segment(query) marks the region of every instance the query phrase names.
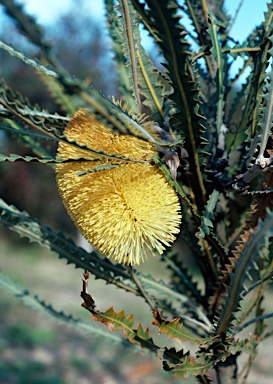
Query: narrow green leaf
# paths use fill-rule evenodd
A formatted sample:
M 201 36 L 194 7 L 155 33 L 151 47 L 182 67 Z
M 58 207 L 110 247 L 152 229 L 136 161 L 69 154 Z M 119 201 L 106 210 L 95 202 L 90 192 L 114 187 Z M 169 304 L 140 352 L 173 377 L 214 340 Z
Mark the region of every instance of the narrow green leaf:
M 31 59 L 22 53 L 16 50 L 10 46 L 0 41 L 0 49 L 7 51 L 10 55 L 15 57 L 26 63 L 26 64 L 31 66 L 35 69 L 48 76 L 51 76 L 57 78 L 59 76 L 55 71 L 48 67 L 46 67 L 36 59 Z
M 83 307 L 90 311 L 92 314 L 92 319 L 96 321 L 100 322 L 106 325 L 109 332 L 118 331 L 122 330 L 125 337 L 133 344 L 138 344 L 142 348 L 148 349 L 152 351 L 157 351 L 159 348 L 154 342 L 148 332 L 148 329 L 144 330 L 140 323 L 136 329 L 133 328 L 134 324 L 134 316 L 132 315 L 126 316 L 123 310 L 119 312 L 114 311 L 113 306 L 104 312 L 99 311 L 92 307 L 86 301 L 83 303 Z M 86 296 L 82 295 L 85 300 Z
M 211 38 L 212 47 L 211 50 L 217 64 L 217 68 L 215 80 L 216 84 L 217 105 L 216 122 L 216 129 L 218 136 L 223 123 L 224 105 L 224 61 L 221 47 L 218 39 L 219 39 L 218 25 L 215 17 L 211 11 L 209 15 L 210 19 L 210 26 L 208 32 Z
M 272 134 L 273 112 L 273 70 L 271 65 L 271 69 L 268 75 L 269 79 L 268 80 L 267 92 L 264 97 L 266 104 L 261 110 L 263 116 L 260 126 L 259 132 L 257 133 L 259 137 L 259 142 L 260 148 L 256 163 L 260 165 L 263 169 L 266 164 L 267 160 L 264 156 L 265 155 L 265 151 L 269 136 Z M 269 52 L 272 58 L 273 55 L 273 48 Z M 270 40 L 273 42 L 273 35 Z
M 62 84 L 57 79 L 53 77 L 45 76 L 41 73 L 40 72 L 40 76 L 43 82 L 56 103 L 61 107 L 61 109 L 71 116 L 76 112 L 75 99 L 74 101 L 73 96 L 67 94 Z
M 119 0 L 117 4 L 116 9 L 120 15 L 120 26 L 121 36 L 123 40 L 123 49 L 125 57 L 127 61 L 126 65 L 129 71 L 129 78 L 131 81 L 131 87 L 136 103 L 134 107 L 133 107 L 136 112 L 141 112 L 141 101 L 139 89 L 138 78 L 137 46 L 141 43 L 136 41 L 137 38 L 140 38 L 138 29 L 139 27 L 139 21 L 137 13 L 131 4 L 130 0 Z
M 208 17 L 208 12 L 206 3 L 197 1 L 187 0 L 185 1 L 186 7 L 185 12 L 188 14 L 192 23 L 197 34 L 197 39 L 201 48 L 205 47 L 209 47 L 212 45 L 210 37 L 206 30 L 209 28 Z M 207 71 L 210 75 L 211 80 L 215 77 L 216 69 L 216 63 L 214 57 L 211 55 L 205 55 L 205 59 Z M 217 4 L 215 2 L 214 6 L 215 12 L 216 10 Z
M 244 290 L 244 284 L 249 274 L 249 271 L 254 268 L 254 263 L 258 257 L 263 257 L 263 253 L 261 251 L 262 247 L 268 247 L 269 240 L 273 235 L 273 211 L 268 210 L 267 215 L 264 221 L 260 220 L 258 225 L 256 231 L 251 231 L 251 239 L 243 243 L 244 246 L 242 250 L 239 250 L 239 257 L 238 261 L 235 261 L 235 270 L 229 273 L 230 283 L 226 288 L 226 292 L 217 321 L 216 334 L 228 333 L 236 321 L 237 312 L 240 308 L 240 304 Z
M 208 341 L 210 341 L 210 338 L 206 338 L 196 337 L 193 335 L 187 330 L 185 330 L 183 324 L 181 323 L 179 318 L 170 321 L 163 319 L 159 312 L 154 312 L 153 314 L 155 319 L 152 324 L 158 327 L 159 329 L 159 333 L 163 333 L 167 334 L 170 338 L 175 338 L 180 340 L 184 342 L 187 342 L 193 344 L 202 344 Z
M 243 351 L 247 353 L 253 353 L 253 339 L 251 340 L 247 339 L 235 341 L 230 339 L 227 344 L 224 350 L 213 351 L 210 355 L 209 352 L 210 348 L 208 345 L 208 351 L 203 352 L 199 352 L 197 357 L 190 356 L 189 352 L 180 359 L 184 361 L 181 365 L 180 363 L 176 364 L 170 363 L 165 360 L 163 364 L 164 369 L 176 377 L 182 377 L 186 378 L 190 376 L 203 376 L 206 372 L 214 367 L 217 363 L 221 362 L 225 362 L 228 357 L 234 355 Z M 205 381 L 206 384 L 209 381 Z M 213 342 L 213 339 L 210 340 Z M 236 370 L 236 364 L 235 367 Z
M 57 141 L 57 139 L 52 138 L 41 133 L 32 131 L 22 128 L 20 124 L 15 121 L 7 119 L 2 120 L 7 124 L 3 125 L 0 125 L 0 130 L 2 130 L 12 134 L 20 141 L 39 157 L 51 158 L 54 159 L 54 157 L 50 149 L 44 146 L 39 140 L 48 140 Z
M 56 160 L 52 157 L 46 157 L 40 158 L 29 156 L 22 156 L 15 154 L 11 154 L 8 156 L 1 154 L 0 155 L 0 162 L 6 161 L 10 162 L 21 161 L 29 162 L 44 163 L 42 164 L 51 163 L 56 163 Z
M 78 177 L 79 176 L 82 176 L 87 174 L 96 172 L 104 170 L 107 170 L 119 167 L 122 165 L 120 164 L 116 164 L 110 165 L 112 164 L 108 164 L 104 165 L 100 165 L 92 168 L 90 168 L 86 170 L 81 172 L 77 172 Z
M 265 19 L 260 30 L 255 38 L 256 46 L 260 47 L 260 51 L 253 56 L 252 70 L 249 76 L 248 83 L 248 96 L 244 108 L 244 113 L 240 123 L 240 131 L 245 130 L 246 136 L 246 142 L 248 143 L 247 152 L 247 158 L 246 165 L 248 168 L 252 166 L 252 162 L 259 141 L 257 133 L 259 130 L 259 125 L 262 119 L 261 109 L 264 96 L 264 88 L 266 85 L 267 72 L 266 72 L 269 65 L 269 51 L 272 45 L 273 20 L 272 17 L 273 3 L 271 0 L 271 4 L 267 4 L 268 8 L 267 12 L 264 13 Z
M 201 217 L 201 224 L 199 228 L 199 234 L 200 238 L 203 238 L 210 233 L 211 229 L 213 228 L 213 224 L 212 220 L 214 219 L 214 212 L 215 208 L 220 196 L 220 192 L 216 190 L 213 190 L 212 194 L 210 195 L 209 199 L 202 216 Z
M 160 79 L 160 75 L 158 71 L 154 66 L 152 62 L 142 46 L 140 45 L 137 52 L 138 58 L 139 70 L 141 74 L 138 77 L 140 88 L 140 92 L 145 98 L 143 104 L 148 107 L 151 111 L 150 118 L 155 121 L 161 126 L 164 126 L 163 96 L 165 90 L 163 85 Z
M 120 89 L 124 99 L 128 105 L 132 108 L 135 106 L 135 99 L 133 96 L 133 92 L 130 79 L 129 70 L 126 64 L 126 59 L 124 56 L 123 47 L 123 43 L 122 34 L 117 14 L 114 8 L 114 0 L 105 0 L 109 32 L 112 38 L 112 45 L 115 56 L 115 63 L 117 72 L 119 79 L 119 83 Z
M 199 375 L 203 376 L 207 371 L 211 369 L 216 365 L 217 361 L 217 359 L 213 360 L 205 361 L 205 359 L 198 358 L 194 359 L 194 358 L 190 356 L 186 356 L 185 360 L 184 360 L 183 364 L 170 364 L 165 361 L 164 360 L 163 366 L 164 370 L 168 371 L 169 373 L 174 375 L 176 377 L 182 377 L 187 378 L 190 376 L 197 376 Z
M 189 44 L 185 39 L 185 30 L 179 22 L 180 18 L 177 13 L 177 4 L 168 0 L 161 1 L 149 0 L 147 9 L 137 0 L 131 0 L 145 20 L 145 25 L 149 24 L 149 30 L 153 30 L 153 35 L 156 36 L 156 42 L 167 63 L 163 63 L 166 68 L 170 83 L 173 88 L 173 92 L 169 94 L 169 98 L 175 104 L 174 113 L 171 120 L 172 128 L 177 135 L 185 139 L 184 146 L 189 155 L 188 159 L 190 167 L 190 175 L 189 179 L 199 211 L 203 210 L 205 199 L 205 190 L 202 176 L 200 166 L 199 152 L 202 152 L 202 148 L 204 127 L 204 119 L 199 112 L 199 106 L 200 102 L 198 85 L 195 78 L 195 71 L 190 62 L 191 58 L 191 54 Z

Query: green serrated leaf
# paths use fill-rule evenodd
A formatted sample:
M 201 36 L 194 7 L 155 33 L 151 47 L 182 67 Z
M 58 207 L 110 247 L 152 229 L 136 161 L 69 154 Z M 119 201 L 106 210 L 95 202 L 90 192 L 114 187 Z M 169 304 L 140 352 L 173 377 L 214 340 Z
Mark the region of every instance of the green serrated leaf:
M 256 231 L 251 231 L 251 239 L 243 243 L 243 249 L 239 249 L 239 260 L 235 262 L 235 270 L 229 273 L 230 283 L 226 288 L 226 292 L 219 317 L 217 319 L 217 325 L 215 333 L 219 335 L 223 333 L 229 332 L 236 321 L 237 312 L 240 308 L 240 304 L 244 290 L 244 284 L 247 278 L 249 271 L 253 268 L 253 264 L 258 257 L 264 257 L 261 251 L 263 246 L 268 246 L 269 240 L 273 235 L 273 211 L 268 210 L 267 215 L 264 221 L 260 220 L 258 225 Z
M 139 28 L 139 18 L 137 13 L 133 7 L 130 1 L 124 0 L 119 1 L 118 6 L 114 8 L 112 0 L 107 0 L 106 3 L 108 14 L 110 17 L 110 32 L 113 38 L 115 54 L 119 59 L 117 63 L 122 84 L 122 88 L 125 92 L 124 96 L 127 103 L 136 111 L 136 101 L 140 107 L 142 103 L 151 109 L 151 113 L 150 118 L 158 123 L 162 126 L 164 114 L 162 109 L 163 99 L 163 86 L 160 84 L 158 71 L 152 63 L 141 44 L 141 38 Z M 134 93 L 135 101 L 131 102 L 131 97 L 127 100 L 126 95 Z M 140 101 L 139 94 L 143 95 L 146 99 Z M 117 16 L 116 10 L 120 14 Z
M 47 77 L 40 73 L 40 77 L 41 77 L 47 89 L 54 100 L 59 106 L 60 104 L 61 109 L 71 116 L 76 112 L 76 110 L 73 99 L 70 95 L 66 94 L 63 86 L 56 78 L 52 77 Z
M 104 165 L 100 165 L 92 168 L 90 168 L 86 170 L 81 172 L 77 172 L 78 177 L 79 176 L 82 176 L 87 174 L 96 172 L 104 170 L 107 170 L 119 167 L 122 165 L 120 164 L 116 164 L 110 165 L 112 164 L 108 164 Z
M 83 306 L 92 313 L 92 319 L 96 321 L 100 322 L 106 325 L 109 332 L 118 331 L 122 330 L 125 337 L 133 344 L 138 344 L 142 348 L 148 349 L 152 351 L 157 351 L 159 348 L 154 342 L 150 336 L 147 329 L 143 331 L 143 327 L 139 324 L 136 329 L 133 328 L 134 324 L 134 316 L 132 315 L 126 316 L 123 310 L 119 312 L 114 311 L 113 306 L 104 312 L 101 312 L 91 307 L 85 302 L 84 302 Z
M 205 207 L 205 211 L 204 211 L 202 216 L 201 217 L 201 224 L 199 228 L 199 234 L 200 238 L 203 238 L 210 233 L 211 229 L 212 227 L 213 229 L 213 224 L 212 220 L 214 219 L 214 212 L 215 208 L 220 196 L 220 192 L 216 190 L 214 190 L 210 196 L 207 204 Z
M 138 58 L 139 70 L 141 74 L 138 77 L 139 84 L 141 89 L 140 92 L 145 98 L 143 104 L 148 107 L 151 111 L 151 119 L 155 121 L 162 126 L 164 125 L 163 97 L 164 91 L 164 87 L 160 80 L 159 72 L 154 66 L 152 62 L 142 46 L 140 45 L 137 52 Z
M 116 9 L 120 15 L 119 19 L 120 21 L 120 35 L 123 41 L 122 45 L 124 54 L 127 61 L 126 65 L 128 69 L 129 73 L 129 79 L 131 83 L 130 89 L 131 87 L 135 100 L 135 104 L 133 107 L 136 112 L 141 113 L 141 100 L 139 91 L 138 80 L 138 73 L 137 50 L 137 46 L 140 45 L 139 25 L 139 21 L 137 13 L 131 4 L 130 0 L 120 0 L 117 2 Z
M 49 150 L 37 140 L 51 140 L 55 141 L 54 139 L 45 135 L 22 128 L 20 124 L 15 121 L 7 119 L 2 120 L 7 124 L 3 125 L 0 125 L 0 129 L 7 132 L 12 134 L 25 145 L 30 148 L 32 152 L 33 152 L 40 157 L 50 158 L 54 159 L 54 158 L 50 150 Z
M 267 72 L 266 72 L 269 65 L 269 51 L 272 45 L 272 35 L 273 27 L 272 12 L 273 6 L 272 2 L 268 6 L 268 10 L 265 14 L 265 21 L 263 22 L 261 32 L 258 33 L 255 40 L 256 46 L 260 48 L 259 52 L 253 56 L 252 70 L 249 76 L 248 83 L 248 96 L 244 108 L 244 112 L 240 124 L 240 132 L 245 128 L 246 138 L 246 142 L 248 143 L 246 164 L 248 168 L 252 165 L 251 163 L 255 154 L 259 140 L 259 125 L 262 120 L 261 108 L 264 96 L 264 88 L 266 85 Z
M 155 319 L 152 324 L 158 327 L 159 329 L 159 333 L 163 333 L 167 334 L 170 338 L 175 338 L 180 340 L 184 342 L 187 342 L 193 344 L 203 344 L 211 339 L 207 338 L 195 337 L 195 336 L 191 334 L 188 330 L 185 330 L 183 324 L 181 323 L 179 318 L 170 321 L 163 319 L 159 312 L 154 312 L 153 314 Z
M 59 76 L 55 71 L 50 68 L 45 66 L 40 62 L 36 59 L 31 59 L 22 53 L 16 50 L 10 46 L 0 41 L 0 49 L 7 51 L 10 55 L 15 57 L 26 63 L 26 64 L 31 66 L 35 69 L 44 74 L 48 76 L 52 76 L 53 77 L 58 78 Z
M 135 104 L 135 100 L 132 93 L 131 83 L 129 74 L 129 70 L 126 64 L 126 58 L 124 57 L 122 33 L 120 29 L 120 26 L 117 14 L 114 8 L 114 0 L 105 0 L 105 4 L 106 8 L 108 23 L 108 29 L 113 41 L 113 49 L 115 56 L 115 63 L 119 80 L 120 89 L 124 99 L 129 106 L 133 108 Z
M 218 38 L 219 40 L 218 28 L 219 24 L 214 15 L 213 15 L 211 11 L 209 15 L 211 24 L 208 30 L 208 32 L 211 38 L 212 47 L 211 50 L 217 64 L 217 68 L 215 80 L 216 85 L 217 103 L 216 124 L 216 128 L 218 135 L 223 124 L 224 104 L 224 61 L 221 47 Z
M 260 129 L 258 133 L 259 139 L 259 143 L 260 147 L 259 154 L 257 159 L 257 163 L 259 163 L 263 168 L 266 161 L 265 156 L 265 151 L 269 136 L 272 134 L 271 129 L 272 129 L 273 115 L 273 70 L 271 65 L 271 69 L 268 75 L 269 79 L 268 81 L 267 92 L 264 97 L 266 101 L 266 105 L 261 110 L 263 116 L 262 120 L 260 124 Z M 273 49 L 271 49 L 269 54 L 273 55 Z M 273 35 L 271 40 L 273 43 Z
M 156 41 L 166 61 L 163 65 L 166 67 L 170 83 L 174 90 L 168 97 L 175 105 L 175 112 L 172 117 L 172 127 L 175 133 L 182 137 L 185 141 L 184 146 L 189 155 L 190 172 L 193 176 L 188 179 L 192 183 L 192 187 L 197 205 L 199 210 L 203 210 L 203 206 L 205 199 L 205 190 L 200 168 L 200 161 L 198 152 L 201 148 L 202 138 L 204 130 L 204 119 L 199 113 L 199 92 L 194 69 L 190 63 L 191 53 L 189 47 L 189 43 L 184 39 L 185 31 L 179 22 L 179 17 L 177 13 L 177 5 L 173 2 L 166 0 L 160 2 L 153 0 L 148 1 L 149 8 L 146 8 L 136 0 L 131 0 L 138 9 L 145 21 L 145 25 L 149 24 L 149 29 L 157 37 Z
M 52 157 L 46 157 L 40 158 L 29 156 L 22 156 L 15 154 L 11 154 L 7 156 L 2 154 L 0 154 L 0 162 L 6 161 L 11 162 L 20 161 L 31 162 L 44 163 L 42 164 L 50 163 L 54 163 L 57 161 Z
M 186 356 L 186 357 L 183 364 L 170 364 L 165 361 L 164 360 L 163 366 L 164 370 L 168 371 L 169 373 L 174 375 L 176 377 L 182 377 L 186 378 L 190 376 L 193 376 L 204 375 L 208 370 L 213 368 L 217 362 L 217 360 L 211 361 L 205 361 L 205 359 L 194 359 L 194 358 L 190 356 Z

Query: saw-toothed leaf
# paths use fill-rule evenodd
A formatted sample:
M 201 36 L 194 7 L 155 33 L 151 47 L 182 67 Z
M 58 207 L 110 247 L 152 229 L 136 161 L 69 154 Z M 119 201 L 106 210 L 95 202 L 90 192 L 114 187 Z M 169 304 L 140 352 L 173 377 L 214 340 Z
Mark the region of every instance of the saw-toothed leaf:
M 261 251 L 263 246 L 268 246 L 269 240 L 273 235 L 273 212 L 268 210 L 267 215 L 264 221 L 260 220 L 256 230 L 251 232 L 250 239 L 248 235 L 246 240 L 243 239 L 236 252 L 238 253 L 237 260 L 234 261 L 234 267 L 229 274 L 230 282 L 226 289 L 220 311 L 217 321 L 216 334 L 220 334 L 229 332 L 236 321 L 237 317 L 237 313 L 240 308 L 240 304 L 244 288 L 244 284 L 249 274 L 250 270 L 254 268 L 255 262 L 259 257 L 263 258 L 263 254 Z
M 152 351 L 157 351 L 158 349 L 153 340 L 149 334 L 149 328 L 143 329 L 143 328 L 140 322 L 136 328 L 134 337 L 131 339 L 129 339 L 130 342 L 139 344 L 142 347 L 140 348 L 148 349 Z
M 209 26 L 208 19 L 208 12 L 205 3 L 201 3 L 201 5 L 199 1 L 185 0 L 186 7 L 185 11 L 189 16 L 191 21 L 197 34 L 197 38 L 200 45 L 200 47 L 211 47 L 211 40 L 207 30 Z M 215 78 L 216 68 L 216 63 L 214 58 L 210 55 L 205 55 L 205 59 L 206 63 L 207 71 L 211 79 Z
M 151 119 L 155 121 L 162 126 L 164 125 L 163 97 L 164 91 L 164 86 L 161 82 L 160 75 L 158 71 L 154 66 L 152 62 L 142 46 L 140 44 L 137 54 L 138 54 L 139 76 L 138 76 L 140 88 L 140 92 L 145 98 L 143 104 L 148 107 L 151 111 Z
M 214 211 L 220 195 L 220 191 L 214 190 L 210 196 L 207 204 L 205 207 L 205 211 L 204 211 L 202 216 L 201 217 L 201 224 L 199 228 L 199 237 L 204 238 L 206 234 L 208 235 L 213 227 L 213 224 L 211 220 L 215 219 L 214 218 Z
M 194 191 L 195 199 L 199 209 L 202 210 L 205 199 L 205 190 L 201 173 L 199 155 L 203 148 L 204 119 L 199 112 L 199 91 L 197 82 L 196 82 L 194 69 L 190 63 L 191 55 L 189 43 L 185 39 L 185 31 L 179 22 L 180 18 L 177 13 L 177 5 L 173 2 L 168 0 L 160 1 L 151 0 L 147 1 L 148 7 L 147 9 L 136 0 L 131 0 L 145 20 L 145 26 L 149 25 L 148 28 L 153 31 L 153 35 L 156 36 L 156 42 L 167 63 L 163 63 L 166 68 L 170 83 L 173 88 L 173 92 L 169 94 L 169 99 L 173 102 L 175 111 L 171 120 L 172 128 L 177 135 L 185 139 L 184 146 L 189 155 L 188 160 L 190 165 L 191 181 L 191 186 Z
M 273 70 L 271 65 L 271 69 L 268 74 L 269 80 L 268 79 L 267 93 L 264 95 L 264 99 L 266 102 L 265 106 L 261 110 L 263 116 L 260 125 L 259 123 L 260 128 L 258 133 L 259 141 L 258 145 L 260 146 L 259 154 L 256 162 L 260 164 L 263 169 L 266 163 L 265 155 L 265 151 L 269 136 L 272 134 L 273 112 Z M 273 53 L 273 48 L 269 52 L 272 57 Z M 271 40 L 273 41 L 273 35 Z
M 94 320 L 103 323 L 107 326 L 109 332 L 118 331 L 122 329 L 124 329 L 125 334 L 126 332 L 126 337 L 134 337 L 134 330 L 133 332 L 132 327 L 134 324 L 134 318 L 132 314 L 128 316 L 126 316 L 123 310 L 117 313 L 114 310 L 112 306 L 111 308 L 104 312 L 101 312 L 94 310 L 92 318 Z
M 272 0 L 269 2 L 267 4 L 267 10 L 268 11 L 264 12 L 264 20 L 262 24 L 263 30 L 262 29 L 262 34 L 264 41 L 270 36 L 272 35 L 273 29 L 273 21 L 272 16 L 273 8 L 273 4 Z
M 262 32 L 257 36 L 258 40 L 255 44 L 261 49 L 257 54 L 253 55 L 253 62 L 252 64 L 253 70 L 250 75 L 249 84 L 248 96 L 245 104 L 243 117 L 241 120 L 240 127 L 244 127 L 246 134 L 248 143 L 250 143 L 250 148 L 247 155 L 247 166 L 249 167 L 257 147 L 258 143 L 256 143 L 257 135 L 254 134 L 259 131 L 258 124 L 261 123 L 262 117 L 260 109 L 261 108 L 264 95 L 264 86 L 266 86 L 266 81 L 267 75 L 266 71 L 268 67 L 269 51 L 272 45 L 272 38 L 273 24 L 272 15 L 273 3 L 271 2 L 268 6 L 268 10 L 265 14 L 265 20 L 262 25 Z
M 119 312 L 114 311 L 113 306 L 104 312 L 99 311 L 85 302 L 81 305 L 92 313 L 92 319 L 96 321 L 100 322 L 106 325 L 109 332 L 118 331 L 122 330 L 124 335 L 130 342 L 134 344 L 138 344 L 141 348 L 148 349 L 152 351 L 157 351 L 159 348 L 154 342 L 152 338 L 149 334 L 147 329 L 144 330 L 140 323 L 135 330 L 134 325 L 134 316 L 132 315 L 126 316 L 123 310 Z M 86 295 L 82 295 L 83 299 L 86 300 Z
M 1 41 L 0 42 L 0 49 L 7 51 L 10 55 L 15 57 L 21 60 L 26 63 L 26 64 L 31 66 L 35 69 L 48 76 L 52 76 L 53 77 L 58 78 L 59 76 L 56 72 L 49 67 L 44 66 L 39 60 L 35 59 L 28 58 L 26 55 L 16 50 L 9 45 L 6 44 Z
M 217 21 L 214 15 L 210 12 L 210 22 L 211 24 L 208 30 L 208 32 L 211 38 L 211 42 L 212 46 L 211 51 L 214 57 L 217 64 L 217 69 L 215 78 L 217 99 L 216 114 L 216 131 L 219 135 L 223 122 L 224 106 L 224 61 L 222 51 L 219 40 L 218 26 Z
M 39 75 L 50 94 L 53 98 L 55 102 L 55 103 L 59 105 L 61 109 L 71 116 L 76 112 L 75 103 L 70 95 L 66 94 L 63 86 L 56 78 L 52 77 L 46 76 L 40 72 Z
M 200 375 L 203 376 L 208 370 L 213 368 L 217 363 L 221 362 L 225 362 L 228 357 L 231 357 L 243 351 L 247 353 L 253 353 L 253 341 L 249 341 L 248 339 L 233 341 L 231 338 L 226 344 L 224 350 L 215 351 L 212 353 L 201 352 L 202 350 L 202 345 L 197 357 L 190 356 L 189 352 L 184 355 L 182 359 L 184 360 L 182 364 L 178 363 L 179 364 L 170 363 L 164 360 L 163 365 L 164 369 L 170 373 L 175 375 L 175 377 L 182 377 L 186 378 L 190 376 L 196 376 Z M 232 364 L 234 365 L 234 370 L 236 370 L 236 364 Z
M 188 354 L 189 353 L 188 351 L 185 353 L 182 348 L 182 350 L 176 351 L 176 349 L 172 347 L 173 348 L 168 348 L 166 347 L 160 351 L 157 352 L 158 357 L 162 360 L 165 360 L 171 363 L 177 364 L 178 363 L 184 360 L 184 359 Z
M 6 161 L 10 162 L 21 161 L 29 162 L 44 163 L 44 164 L 49 163 L 54 163 L 57 161 L 53 158 L 55 157 L 46 157 L 40 158 L 29 156 L 22 156 L 15 154 L 11 154 L 7 156 L 2 154 L 0 154 L 0 162 Z
M 125 92 L 124 97 L 127 103 L 136 111 L 136 100 L 139 104 L 139 108 L 141 103 L 145 105 L 151 110 L 150 119 L 156 121 L 159 125 L 163 125 L 164 112 L 162 107 L 163 103 L 163 87 L 160 81 L 159 72 L 154 66 L 141 44 L 141 38 L 139 28 L 139 18 L 137 13 L 133 7 L 130 1 L 121 0 L 114 9 L 120 13 L 118 17 L 113 8 L 113 1 L 107 0 L 106 3 L 108 12 L 110 16 L 110 32 L 114 41 L 114 50 L 116 54 L 120 59 L 117 64 L 121 77 L 122 88 Z M 127 100 L 126 96 L 129 92 L 134 93 L 136 99 L 132 104 L 131 97 Z M 145 99 L 140 101 L 140 93 Z M 131 85 L 127 85 L 131 80 Z
M 130 0 L 120 0 L 117 2 L 116 9 L 120 15 L 119 19 L 120 23 L 120 35 L 123 41 L 123 50 L 126 61 L 127 59 L 126 65 L 128 69 L 129 75 L 129 79 L 131 83 L 130 87 L 134 96 L 135 100 L 135 105 L 131 107 L 136 111 L 135 112 L 141 113 L 141 100 L 139 91 L 138 80 L 138 71 L 137 50 L 140 43 L 139 26 L 139 22 L 138 15 L 136 11 L 133 7 Z
M 209 338 L 195 337 L 197 336 L 192 335 L 189 331 L 185 329 L 179 318 L 177 318 L 171 321 L 166 320 L 161 316 L 159 312 L 153 312 L 154 318 L 153 322 L 152 324 L 158 327 L 159 331 L 159 333 L 163 333 L 167 334 L 170 338 L 175 338 L 180 340 L 184 342 L 187 342 L 193 344 L 202 344 L 210 340 Z
M 3 119 L 6 124 L 4 125 L 0 125 L 0 129 L 12 134 L 27 147 L 31 148 L 31 151 L 35 153 L 38 157 L 54 158 L 50 149 L 41 144 L 40 140 L 51 140 L 55 141 L 54 139 L 38 132 L 31 131 L 26 129 L 22 128 L 20 124 L 13 120 Z
M 257 104 L 254 109 L 252 117 L 251 134 L 253 138 L 251 142 L 248 150 L 246 156 L 248 160 L 248 165 L 250 165 L 253 157 L 256 157 L 256 161 L 262 168 L 266 165 L 265 154 L 265 150 L 268 139 L 271 133 L 272 120 L 273 116 L 273 110 L 272 91 L 273 87 L 272 82 L 273 74 L 272 67 L 267 74 L 266 69 L 269 64 L 265 59 L 264 64 L 261 69 L 260 77 L 261 81 L 257 90 L 256 101 Z M 269 46 L 269 41 L 273 42 L 273 36 L 271 36 L 266 45 L 267 50 Z M 271 50 L 264 52 L 264 57 L 268 53 L 273 54 L 273 48 Z M 260 147 L 258 157 L 257 159 L 257 148 Z M 265 94 L 265 88 L 268 91 Z M 269 80 L 265 81 L 267 77 Z M 265 103 L 264 107 L 261 105 Z
M 123 47 L 123 43 L 122 34 L 117 14 L 114 8 L 114 0 L 105 0 L 105 4 L 106 8 L 109 32 L 112 38 L 112 45 L 115 56 L 115 63 L 119 80 L 119 84 L 122 95 L 127 104 L 132 108 L 135 104 L 135 100 L 133 96 L 133 91 L 131 87 L 131 83 L 129 75 L 129 70 L 126 64 L 126 59 L 124 56 Z
M 65 116 L 60 116 L 58 113 L 50 114 L 46 111 L 42 110 L 36 104 L 34 108 L 30 103 L 27 98 L 23 97 L 19 92 L 14 92 L 10 87 L 6 85 L 4 81 L 0 79 L 0 105 L 3 105 L 10 113 L 9 119 L 17 120 L 19 116 L 22 122 L 23 121 L 29 125 L 50 136 L 54 138 L 61 136 L 63 131 L 67 124 L 70 119 Z
M 217 359 L 211 360 L 206 361 L 204 358 L 194 358 L 189 355 L 187 355 L 184 360 L 185 361 L 181 364 L 175 364 L 167 363 L 167 361 L 163 361 L 163 368 L 171 374 L 172 374 L 176 377 L 182 377 L 187 378 L 190 376 L 196 376 L 200 375 L 203 376 L 208 370 L 213 368 L 216 364 L 217 363 Z

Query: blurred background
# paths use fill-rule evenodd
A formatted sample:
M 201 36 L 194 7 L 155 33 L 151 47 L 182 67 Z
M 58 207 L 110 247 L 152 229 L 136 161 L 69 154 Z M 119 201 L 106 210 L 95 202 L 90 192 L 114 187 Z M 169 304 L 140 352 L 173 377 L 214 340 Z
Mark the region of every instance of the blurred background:
M 162 370 L 160 362 L 156 356 L 147 355 L 133 348 L 113 344 L 105 338 L 97 338 L 92 334 L 86 335 L 60 324 L 27 307 L 19 300 L 1 291 L 0 308 L 0 384 L 9 383 L 82 384 L 93 383 L 97 384 L 174 383 L 179 382 Z M 104 17 L 103 1 L 71 0 L 20 0 L 27 12 L 36 18 L 46 31 L 46 37 L 52 44 L 56 55 L 64 67 L 72 74 L 101 91 L 105 95 L 119 96 L 114 64 L 112 59 L 111 46 Z M 81 308 L 80 296 L 82 272 L 60 260 L 51 252 L 21 238 L 16 234 L 0 227 L 0 271 L 56 308 L 88 322 L 90 317 L 87 311 Z M 45 165 L 17 162 L 0 164 L 0 196 L 8 202 L 29 213 L 43 224 L 62 231 L 84 245 L 63 206 L 56 187 L 54 168 Z M 17 90 L 29 98 L 32 104 L 38 103 L 41 107 L 51 112 L 63 113 L 48 91 L 39 74 L 17 59 L 0 50 L 0 75 L 12 89 Z M 125 314 L 136 313 L 135 322 L 141 321 L 145 327 L 151 323 L 152 317 L 146 304 L 140 300 L 115 288 L 106 286 L 104 282 L 91 280 L 89 288 L 100 310 L 105 310 L 113 305 L 116 312 L 125 308 Z M 266 1 L 249 0 L 244 2 L 232 32 L 241 42 L 256 24 L 261 22 L 266 6 Z M 0 40 L 33 57 L 40 57 L 37 48 L 31 44 L 19 33 L 11 19 L 6 15 L 0 1 Z M 271 346 L 264 344 L 248 383 L 268 384 L 272 382 L 273 371 L 268 357 Z M 0 131 L 0 153 L 31 154 L 29 150 L 11 136 Z M 164 279 L 168 279 L 159 261 L 151 260 L 145 264 L 145 272 L 151 272 Z M 159 61 L 159 57 L 148 37 L 143 33 L 144 42 L 155 61 Z M 240 1 L 229 0 L 226 5 L 233 16 Z M 179 379 L 180 382 L 193 383 L 192 379 Z

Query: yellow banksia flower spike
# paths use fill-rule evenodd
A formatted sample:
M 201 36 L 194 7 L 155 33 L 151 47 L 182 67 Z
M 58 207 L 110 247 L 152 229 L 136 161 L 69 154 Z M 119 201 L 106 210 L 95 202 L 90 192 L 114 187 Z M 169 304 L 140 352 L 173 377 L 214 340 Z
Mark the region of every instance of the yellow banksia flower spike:
M 166 248 L 172 244 L 178 234 L 181 221 L 181 215 L 178 197 L 160 169 L 150 163 L 152 155 L 158 153 L 154 145 L 133 136 L 114 133 L 85 109 L 80 109 L 71 119 L 64 133 L 67 139 L 96 150 L 125 157 L 134 160 L 148 160 L 144 162 L 127 162 L 95 154 L 71 144 L 60 142 L 58 149 L 58 158 L 65 159 L 85 159 L 83 160 L 57 164 L 57 183 L 66 208 L 71 217 L 85 238 L 101 253 L 107 257 L 111 257 L 117 262 L 130 265 L 138 264 L 149 255 L 162 254 Z M 105 169 L 90 173 L 88 170 L 105 165 Z M 116 167 L 107 169 L 107 165 Z

